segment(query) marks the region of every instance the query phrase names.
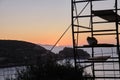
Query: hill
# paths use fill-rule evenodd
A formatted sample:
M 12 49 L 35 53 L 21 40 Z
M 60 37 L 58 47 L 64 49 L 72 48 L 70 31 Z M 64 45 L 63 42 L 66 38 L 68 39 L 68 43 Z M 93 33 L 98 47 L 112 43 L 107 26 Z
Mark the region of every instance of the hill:
M 44 56 L 44 55 L 48 54 L 49 51 L 42 47 L 36 44 L 28 42 L 23 41 L 11 40 L 0 40 L 0 67 L 13 66 L 25 65 L 30 64 L 34 64 L 36 61 L 40 56 Z M 55 54 L 53 53 L 51 52 L 51 54 Z
M 13 40 L 0 40 L 0 67 L 5 67 L 20 66 L 30 65 L 38 63 L 38 61 L 41 62 L 46 63 L 46 61 L 50 61 L 50 60 L 52 61 L 61 60 L 69 58 L 73 58 L 74 57 L 73 53 L 73 49 L 68 47 L 63 48 L 63 50 L 62 50 L 57 54 L 53 53 L 41 46 L 33 43 L 23 41 Z M 77 58 L 81 59 L 85 59 L 91 56 L 87 53 L 87 52 L 80 49 L 78 50 L 79 54 L 78 53 L 79 57 Z

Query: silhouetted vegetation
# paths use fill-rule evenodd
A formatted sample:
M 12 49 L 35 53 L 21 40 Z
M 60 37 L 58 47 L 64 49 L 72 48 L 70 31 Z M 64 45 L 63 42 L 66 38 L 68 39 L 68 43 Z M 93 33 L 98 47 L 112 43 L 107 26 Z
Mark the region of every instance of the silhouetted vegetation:
M 23 41 L 13 40 L 0 40 L 0 67 L 6 67 L 19 66 L 26 65 L 35 64 L 37 59 L 41 56 L 45 56 L 47 57 L 49 56 L 54 57 L 54 60 L 61 60 L 66 59 L 70 58 L 69 59 L 73 58 L 73 52 L 72 50 L 74 49 L 67 47 L 64 48 L 64 49 L 59 52 L 59 54 L 56 54 L 49 51 L 39 45 L 32 43 Z M 78 53 L 79 58 L 78 56 L 79 59 L 83 58 L 87 58 L 91 56 L 86 52 L 80 49 L 78 51 L 79 55 Z
M 72 64 L 66 63 L 66 65 L 61 65 L 56 62 L 59 60 L 61 60 L 69 58 L 73 58 L 72 48 L 65 47 L 62 51 L 59 52 L 59 54 L 55 54 L 38 45 L 31 43 L 22 41 L 10 40 L 0 40 L 0 67 L 4 67 L 19 66 L 27 66 L 26 69 L 20 70 L 17 71 L 17 75 L 15 79 L 12 79 L 12 80 L 85 80 L 89 80 L 84 78 L 86 77 L 83 74 L 84 72 L 85 71 L 78 67 L 76 71 Z M 77 58 L 84 59 L 90 57 L 90 55 L 86 52 L 82 50 L 78 50 L 79 53 L 81 53 L 77 55 L 80 56 Z M 9 79 L 6 80 L 11 80 L 10 79 Z
M 56 63 L 55 63 L 50 60 L 51 61 L 49 61 L 46 63 L 40 62 L 36 65 L 32 65 L 27 67 L 27 68 L 17 72 L 18 75 L 17 75 L 15 79 L 12 80 L 89 80 L 84 78 L 86 76 L 83 76 L 83 72 L 85 72 L 81 69 L 79 68 L 78 67 L 76 71 L 75 68 L 73 66 L 67 65 L 69 66 L 65 65 L 67 66 L 60 65 Z
M 73 49 L 74 48 L 66 47 L 64 49 L 59 52 L 59 56 L 64 59 L 68 58 L 73 59 L 74 58 Z M 81 49 L 78 49 L 77 52 L 77 58 L 82 59 L 88 59 L 90 56 L 90 54 L 89 54 L 85 51 Z

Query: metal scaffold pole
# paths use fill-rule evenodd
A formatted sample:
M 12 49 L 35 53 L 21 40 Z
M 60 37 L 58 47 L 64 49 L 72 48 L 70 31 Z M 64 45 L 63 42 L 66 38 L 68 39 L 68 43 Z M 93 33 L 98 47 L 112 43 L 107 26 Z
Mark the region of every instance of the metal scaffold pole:
M 109 80 L 107 79 L 114 80 L 119 80 L 120 78 L 120 45 L 119 41 L 120 27 L 119 29 L 120 23 L 120 4 L 119 0 L 79 0 L 71 0 L 71 16 L 72 34 L 73 46 L 74 60 L 75 68 L 79 66 L 80 67 L 84 67 L 84 69 L 88 67 L 91 67 L 91 76 L 87 76 L 86 79 L 99 80 Z M 86 50 L 90 55 L 90 57 L 84 60 L 79 59 L 78 55 L 81 54 L 76 51 L 80 49 Z M 110 7 L 106 7 L 105 3 L 111 3 Z M 102 42 L 104 38 L 111 38 L 106 40 L 105 42 Z M 110 43 L 110 40 L 113 40 L 114 43 Z M 89 44 L 84 44 L 81 42 L 86 42 Z M 103 6 L 100 5 L 104 4 L 103 5 Z M 100 9 L 98 8 L 99 6 L 100 8 Z M 87 50 L 88 48 L 89 50 L 89 51 Z

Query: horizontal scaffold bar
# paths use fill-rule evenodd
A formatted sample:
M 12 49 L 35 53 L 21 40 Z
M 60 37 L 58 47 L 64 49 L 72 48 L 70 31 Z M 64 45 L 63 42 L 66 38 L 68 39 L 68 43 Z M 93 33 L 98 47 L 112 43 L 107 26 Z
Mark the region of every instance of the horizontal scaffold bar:
M 78 1 L 72 1 L 75 3 L 87 2 L 94 1 L 106 1 L 104 0 L 80 0 Z
M 74 25 L 72 26 L 83 28 L 87 29 L 91 29 L 92 28 L 84 26 L 78 25 Z
M 77 46 L 74 47 L 76 48 L 85 48 L 98 47 L 117 47 L 117 45 L 111 44 L 98 44 L 93 46 L 89 45 Z
M 93 71 L 120 71 L 119 69 L 96 69 Z
M 96 60 L 88 60 L 86 61 L 78 61 L 75 63 L 119 63 L 119 61 L 103 61 L 101 60 L 102 61 L 98 60 L 94 61 Z
M 100 77 L 98 76 L 94 77 L 90 76 L 92 77 L 86 76 L 84 77 L 87 79 L 92 79 L 90 80 L 97 79 L 114 79 L 119 80 L 120 78 L 120 77 Z
M 99 30 L 87 31 L 76 31 L 73 33 L 83 33 L 96 32 L 107 32 L 116 31 L 116 29 L 110 29 L 106 30 Z
M 115 23 L 115 21 L 107 22 L 109 21 L 101 21 L 97 22 L 93 22 L 93 24 L 105 23 Z M 119 24 L 120 26 L 120 23 L 118 23 Z
M 107 79 L 115 79 L 119 80 L 120 78 L 120 77 L 97 77 L 98 76 L 94 77 L 97 78 L 101 79 L 99 78 L 104 79 L 102 78 Z
M 102 35 L 100 36 L 105 35 L 111 35 L 109 36 L 114 35 L 116 35 L 118 33 L 103 33 L 99 34 L 92 34 L 95 36 L 99 36 Z M 120 34 L 120 33 L 119 32 L 119 34 Z

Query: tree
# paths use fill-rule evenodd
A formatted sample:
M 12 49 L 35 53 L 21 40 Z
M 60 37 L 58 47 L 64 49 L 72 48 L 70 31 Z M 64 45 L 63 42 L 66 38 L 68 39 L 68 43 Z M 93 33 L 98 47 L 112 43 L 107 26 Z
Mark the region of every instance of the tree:
M 64 48 L 64 49 L 59 52 L 59 56 L 60 56 L 64 59 L 68 58 L 73 59 L 74 55 L 73 52 L 73 48 L 67 47 Z M 77 49 L 77 58 L 82 59 L 88 59 L 90 56 L 90 54 L 89 54 L 85 51 L 81 49 Z

